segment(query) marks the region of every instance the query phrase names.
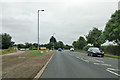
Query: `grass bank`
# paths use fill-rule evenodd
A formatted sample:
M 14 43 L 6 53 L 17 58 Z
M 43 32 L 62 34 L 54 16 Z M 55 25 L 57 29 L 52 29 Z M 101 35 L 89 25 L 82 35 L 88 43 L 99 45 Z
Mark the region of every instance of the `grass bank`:
M 105 52 L 104 55 L 105 57 L 116 58 L 116 59 L 120 58 L 120 56 L 115 55 Z M 87 53 L 87 51 L 83 50 L 75 50 L 75 52 Z
M 3 55 L 4 54 L 16 52 L 17 51 L 12 48 L 8 48 L 10 49 L 7 49 L 0 51 L 0 55 Z

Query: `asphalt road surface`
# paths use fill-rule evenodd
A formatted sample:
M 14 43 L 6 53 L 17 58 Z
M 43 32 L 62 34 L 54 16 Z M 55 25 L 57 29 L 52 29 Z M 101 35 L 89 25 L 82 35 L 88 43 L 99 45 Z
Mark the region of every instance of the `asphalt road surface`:
M 86 56 L 88 55 L 84 53 L 72 52 L 68 51 L 70 50 L 66 50 L 64 51 L 56 51 L 56 52 L 50 62 L 42 75 L 41 79 L 42 78 L 116 78 L 120 77 L 120 75 L 118 73 L 119 69 L 118 68 L 118 59 L 115 59 L 106 57 L 102 58 L 100 57 L 96 57 Z

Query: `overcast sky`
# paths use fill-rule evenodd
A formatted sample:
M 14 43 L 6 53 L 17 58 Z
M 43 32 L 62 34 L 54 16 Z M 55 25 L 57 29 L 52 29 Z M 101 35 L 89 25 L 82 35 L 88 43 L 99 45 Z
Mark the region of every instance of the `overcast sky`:
M 66 44 L 72 44 L 73 41 L 76 40 L 81 36 L 87 35 L 89 31 L 95 27 L 104 30 L 106 22 L 110 19 L 111 15 L 118 9 L 118 1 L 120 0 L 38 0 L 29 0 L 29 2 L 26 0 L 17 0 L 17 3 L 16 0 L 3 0 L 1 4 L 2 4 L 2 33 L 7 33 L 11 35 L 12 36 L 12 40 L 18 44 L 19 43 L 31 42 L 32 43 L 37 43 L 37 11 L 38 9 L 42 9 L 46 10 L 44 12 L 40 12 L 40 44 L 48 43 L 51 36 L 55 33 L 55 38 L 56 38 L 58 42 L 59 40 L 64 42 Z

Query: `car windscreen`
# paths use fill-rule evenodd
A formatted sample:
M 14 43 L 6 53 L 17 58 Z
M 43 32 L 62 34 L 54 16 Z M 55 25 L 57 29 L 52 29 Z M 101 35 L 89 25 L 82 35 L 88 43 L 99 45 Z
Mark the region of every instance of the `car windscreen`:
M 95 52 L 100 52 L 100 50 L 96 48 L 92 50 Z

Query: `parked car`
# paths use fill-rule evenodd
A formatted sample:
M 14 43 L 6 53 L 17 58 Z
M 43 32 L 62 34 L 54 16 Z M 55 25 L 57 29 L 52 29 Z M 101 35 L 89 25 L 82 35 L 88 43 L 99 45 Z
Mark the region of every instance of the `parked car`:
M 90 48 L 88 50 L 88 56 L 96 57 L 99 56 L 104 57 L 104 52 L 98 48 L 94 47 Z
M 74 48 L 70 48 L 70 51 L 74 51 Z
M 60 48 L 58 48 L 58 51 L 62 51 L 62 49 Z

